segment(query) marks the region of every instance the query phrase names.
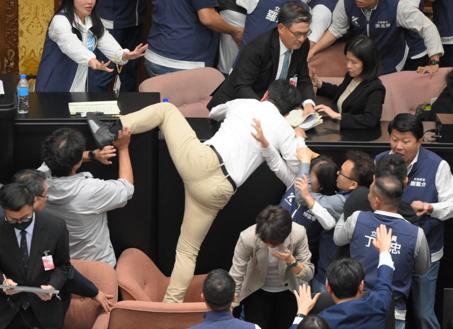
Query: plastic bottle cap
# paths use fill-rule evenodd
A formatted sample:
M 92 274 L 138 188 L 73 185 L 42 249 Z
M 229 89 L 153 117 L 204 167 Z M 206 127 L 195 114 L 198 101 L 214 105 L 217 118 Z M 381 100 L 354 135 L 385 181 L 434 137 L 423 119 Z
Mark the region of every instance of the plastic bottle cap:
M 169 102 L 169 99 L 168 98 L 164 98 L 163 97 L 162 102 Z
M 22 79 L 26 79 L 27 77 L 27 75 L 25 74 L 20 74 L 20 78 Z

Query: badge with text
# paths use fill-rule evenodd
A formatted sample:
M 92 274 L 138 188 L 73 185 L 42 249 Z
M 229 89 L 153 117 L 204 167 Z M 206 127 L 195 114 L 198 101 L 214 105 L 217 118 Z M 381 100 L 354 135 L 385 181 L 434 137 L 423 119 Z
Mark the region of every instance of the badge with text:
M 48 251 L 46 251 L 45 253 L 44 251 L 44 256 L 42 258 L 44 270 L 47 271 L 54 270 L 55 268 L 55 267 L 52 255 L 47 255 Z

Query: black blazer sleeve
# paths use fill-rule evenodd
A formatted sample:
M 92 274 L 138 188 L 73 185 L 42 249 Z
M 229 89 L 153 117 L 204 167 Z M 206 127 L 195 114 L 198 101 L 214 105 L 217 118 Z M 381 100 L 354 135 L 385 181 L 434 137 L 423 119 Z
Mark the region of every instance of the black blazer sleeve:
M 346 111 L 343 111 L 341 118 L 340 125 L 340 129 L 360 129 L 375 128 L 379 124 L 382 113 L 382 106 L 384 101 L 385 95 L 385 90 L 382 85 L 382 88 L 378 88 L 369 92 L 367 96 L 363 105 L 363 112 L 354 113 Z M 352 94 L 347 98 L 351 98 Z
M 68 279 L 65 288 L 67 293 L 74 294 L 84 297 L 94 298 L 99 292 L 98 288 L 88 279 L 84 276 L 71 265 L 69 272 Z
M 288 71 L 288 79 L 292 77 L 296 72 L 293 72 L 292 69 L 293 65 L 297 65 L 297 73 L 298 77 L 297 86 L 300 92 L 302 97 L 302 101 L 309 99 L 315 101 L 315 97 L 312 83 L 309 74 L 307 59 L 309 48 L 310 50 L 310 44 L 308 40 L 301 46 L 300 49 L 293 51 L 293 55 L 291 61 L 290 67 Z
M 55 233 L 58 237 L 54 258 L 55 269 L 52 273 L 49 280 L 48 284 L 53 286 L 56 290 L 61 290 L 66 282 L 70 265 L 69 250 L 69 237 L 68 232 L 66 226 L 62 220 L 58 228 L 58 232 Z
M 317 95 L 318 95 L 330 98 L 334 101 L 335 105 L 339 97 L 343 91 L 344 91 L 351 80 L 351 78 L 347 73 L 344 79 L 340 85 L 333 84 L 328 82 L 322 82 L 321 89 L 320 87 L 317 91 Z M 335 110 L 337 111 L 336 105 L 334 109 Z

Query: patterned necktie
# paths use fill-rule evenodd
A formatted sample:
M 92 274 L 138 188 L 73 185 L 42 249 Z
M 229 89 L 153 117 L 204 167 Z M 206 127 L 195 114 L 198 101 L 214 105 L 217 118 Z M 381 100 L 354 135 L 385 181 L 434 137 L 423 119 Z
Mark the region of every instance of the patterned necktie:
M 24 229 L 25 230 L 21 230 L 20 235 L 21 233 L 20 250 L 22 258 L 22 263 L 25 270 L 27 270 L 28 266 L 28 259 L 29 259 L 27 242 L 26 235 L 26 230 Z
M 284 55 L 282 67 L 280 74 L 279 79 L 287 79 L 288 72 L 289 66 L 289 61 L 291 53 L 289 50 L 284 53 Z

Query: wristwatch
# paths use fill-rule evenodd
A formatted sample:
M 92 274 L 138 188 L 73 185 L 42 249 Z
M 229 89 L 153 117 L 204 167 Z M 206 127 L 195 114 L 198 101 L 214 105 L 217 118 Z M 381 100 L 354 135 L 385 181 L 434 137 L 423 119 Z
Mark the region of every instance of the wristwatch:
M 96 160 L 95 159 L 95 150 L 90 150 L 88 153 L 88 157 L 90 161 Z
M 430 60 L 429 64 L 432 65 L 439 65 L 439 61 L 437 60 Z
M 296 258 L 293 263 L 287 265 L 288 268 L 291 269 L 297 266 L 298 264 L 298 262 Z

